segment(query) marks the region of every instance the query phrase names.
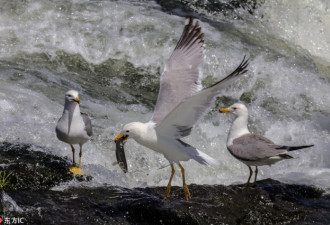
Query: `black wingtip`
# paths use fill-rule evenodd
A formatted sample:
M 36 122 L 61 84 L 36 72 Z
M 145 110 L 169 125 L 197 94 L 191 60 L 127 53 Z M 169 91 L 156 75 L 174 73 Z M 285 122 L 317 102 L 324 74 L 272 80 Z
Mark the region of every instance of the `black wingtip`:
M 175 49 L 188 49 L 192 46 L 197 43 L 204 43 L 204 35 L 200 26 L 199 21 L 196 20 L 195 25 L 194 22 L 194 17 L 192 16 L 188 16 L 189 22 L 188 20 L 188 24 L 186 24 L 182 34 L 181 35 L 180 40 L 179 40 Z
M 193 23 L 193 18 L 194 20 L 193 16 L 189 16 L 189 25 L 192 25 Z
M 246 55 L 244 55 L 243 59 L 239 65 L 233 72 L 223 79 L 224 80 L 229 78 L 238 76 L 243 74 L 247 72 L 248 71 L 247 68 L 249 64 L 249 58 L 246 59 Z
M 249 58 L 246 59 L 246 55 L 244 55 L 243 59 L 237 68 L 230 74 L 226 77 L 219 81 L 208 87 L 206 88 L 210 88 L 226 80 L 231 79 L 231 78 L 236 77 L 245 73 L 249 70 L 245 69 L 248 67 L 249 63 Z
M 188 21 L 188 24 L 190 27 L 193 23 L 194 17 L 190 15 L 188 15 L 185 17 Z
M 315 145 L 307 145 L 303 146 L 282 146 L 275 149 L 284 149 L 289 151 L 293 151 L 301 149 L 313 147 Z

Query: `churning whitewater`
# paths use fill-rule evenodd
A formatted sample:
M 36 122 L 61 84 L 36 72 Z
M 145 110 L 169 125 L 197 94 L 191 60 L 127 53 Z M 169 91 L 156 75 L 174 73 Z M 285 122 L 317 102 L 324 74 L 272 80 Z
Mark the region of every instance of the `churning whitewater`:
M 164 66 L 180 37 L 185 20 L 183 12 L 169 13 L 156 2 L 116 1 L 24 1 L 13 0 L 0 5 L 0 141 L 4 141 L 35 144 L 34 150 L 41 146 L 51 153 L 72 160 L 71 146 L 57 140 L 55 130 L 56 124 L 63 110 L 64 94 L 71 89 L 79 91 L 80 110 L 90 116 L 93 126 L 93 138 L 84 145 L 82 162 L 83 170 L 94 178 L 85 185 L 96 186 L 106 184 L 127 187 L 163 186 L 167 185 L 170 168 L 168 161 L 161 155 L 149 150 L 133 141 L 129 141 L 125 146 L 129 173 L 124 174 L 118 165 L 112 165 L 116 160 L 113 139 L 126 123 L 136 121 L 146 122 L 150 120 L 156 102 L 159 86 L 159 78 Z M 233 83 L 216 102 L 202 120 L 198 122 L 190 135 L 184 141 L 218 160 L 221 164 L 215 168 L 203 166 L 191 160 L 182 164 L 186 170 L 186 179 L 189 183 L 206 184 L 229 184 L 246 182 L 247 167 L 234 159 L 226 149 L 226 139 L 234 117 L 219 115 L 217 109 L 242 101 L 249 109 L 249 128 L 251 132 L 271 139 L 276 143 L 292 146 L 314 144 L 313 148 L 291 153 L 294 159 L 279 162 L 271 167 L 259 168 L 258 179 L 272 178 L 285 182 L 314 185 L 330 191 L 330 99 L 329 94 L 330 82 L 329 3 L 325 0 L 319 0 L 314 4 L 302 1 L 295 4 L 281 0 L 261 2 L 252 13 L 242 8 L 233 9 L 226 17 L 223 13 L 208 11 L 202 7 L 195 7 L 205 38 L 204 61 L 200 67 L 201 86 L 206 87 L 223 78 L 235 68 L 245 54 L 249 54 L 249 66 L 247 74 Z M 181 176 L 174 176 L 172 185 L 181 185 Z M 76 181 L 60 185 L 59 189 L 77 185 Z

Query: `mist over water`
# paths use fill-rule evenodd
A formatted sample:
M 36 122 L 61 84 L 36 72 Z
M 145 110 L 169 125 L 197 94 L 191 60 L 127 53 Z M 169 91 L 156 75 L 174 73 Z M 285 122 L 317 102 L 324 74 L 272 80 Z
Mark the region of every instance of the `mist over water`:
M 104 184 L 134 187 L 166 185 L 170 174 L 169 164 L 164 157 L 130 140 L 125 145 L 129 173 L 124 174 L 119 167 L 111 164 L 116 161 L 113 140 L 124 124 L 134 121 L 147 122 L 151 117 L 158 93 L 159 79 L 164 64 L 173 50 L 180 36 L 185 23 L 185 18 L 165 12 L 156 2 L 125 1 L 121 2 L 103 1 L 21 1 L 0 2 L 0 141 L 32 143 L 36 146 L 33 150 L 40 150 L 37 145 L 56 155 L 71 158 L 70 146 L 57 140 L 55 133 L 56 122 L 62 114 L 65 92 L 71 88 L 80 91 L 81 110 L 89 114 L 92 119 L 94 134 L 93 139 L 83 146 L 83 171 L 93 176 L 93 180 L 83 185 L 97 186 Z M 205 36 L 205 59 L 200 68 L 202 85 L 207 86 L 229 74 L 241 61 L 244 55 L 251 57 L 248 73 L 224 91 L 207 115 L 197 124 L 191 135 L 183 140 L 220 161 L 218 169 L 200 165 L 194 161 L 183 162 L 188 183 L 207 184 L 228 184 L 245 182 L 248 176 L 248 168 L 232 157 L 225 148 L 226 140 L 233 116 L 217 114 L 217 109 L 239 101 L 244 102 L 249 108 L 249 128 L 253 133 L 267 137 L 277 143 L 285 145 L 296 145 L 315 144 L 313 148 L 290 153 L 295 159 L 279 162 L 271 167 L 259 167 L 259 180 L 270 177 L 285 182 L 315 185 L 330 190 L 330 84 L 329 3 L 325 0 L 313 4 L 305 0 L 295 4 L 281 0 L 265 2 L 251 14 L 240 7 L 234 11 L 242 19 L 209 13 L 197 8 Z M 178 172 L 173 181 L 175 185 L 181 185 L 181 178 Z M 74 181 L 56 188 L 81 184 Z

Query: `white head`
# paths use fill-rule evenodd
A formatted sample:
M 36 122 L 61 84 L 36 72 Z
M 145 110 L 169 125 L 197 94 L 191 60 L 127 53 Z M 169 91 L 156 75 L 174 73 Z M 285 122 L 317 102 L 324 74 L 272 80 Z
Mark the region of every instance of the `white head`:
M 75 102 L 79 104 L 80 102 L 79 95 L 78 91 L 72 90 L 68 90 L 70 91 L 66 92 L 65 97 L 65 101 L 66 105 L 68 103 L 73 103 Z
M 233 140 L 243 135 L 248 134 L 250 133 L 247 127 L 248 119 L 248 110 L 244 104 L 238 103 L 236 103 L 227 108 L 223 108 L 219 109 L 220 114 L 221 113 L 230 113 L 228 112 L 235 114 L 237 117 L 234 121 L 231 127 L 228 137 L 227 142 L 227 146 L 229 146 L 233 144 Z
M 247 107 L 243 104 L 239 103 L 236 103 L 227 108 L 223 108 L 219 109 L 219 112 L 222 113 L 229 113 L 229 112 L 234 114 L 238 116 L 246 116 L 248 115 L 248 111 Z
M 125 125 L 124 126 L 122 130 L 117 136 L 114 141 L 116 142 L 123 137 L 125 142 L 129 137 L 130 137 L 134 139 L 140 137 L 140 136 L 143 131 L 143 129 L 145 125 L 144 123 L 137 122 L 133 122 Z

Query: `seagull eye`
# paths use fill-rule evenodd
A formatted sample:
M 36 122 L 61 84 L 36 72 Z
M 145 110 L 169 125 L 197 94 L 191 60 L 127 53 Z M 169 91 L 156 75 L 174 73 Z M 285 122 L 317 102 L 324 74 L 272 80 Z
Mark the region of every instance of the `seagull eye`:
M 126 130 L 126 133 L 129 133 L 129 130 Z

